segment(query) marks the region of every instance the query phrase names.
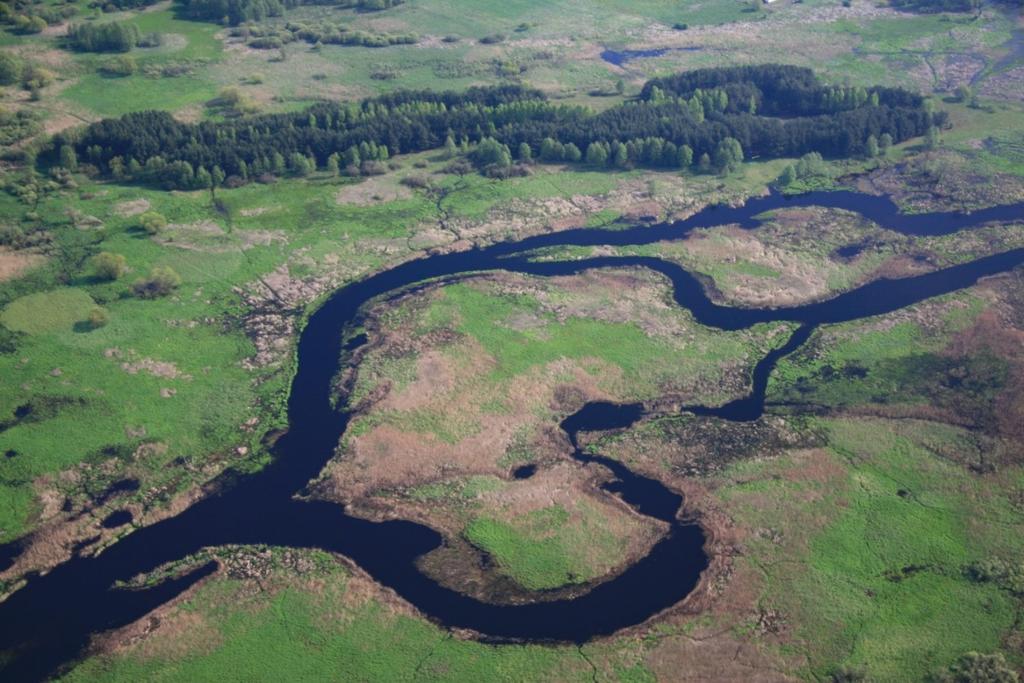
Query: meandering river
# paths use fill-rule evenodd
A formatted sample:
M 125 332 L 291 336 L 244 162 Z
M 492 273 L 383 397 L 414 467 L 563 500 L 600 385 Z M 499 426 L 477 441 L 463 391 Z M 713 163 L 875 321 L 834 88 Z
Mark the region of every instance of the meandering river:
M 230 544 L 262 544 L 327 550 L 348 556 L 373 577 L 442 626 L 472 629 L 494 640 L 583 642 L 640 623 L 681 601 L 694 589 L 709 561 L 704 549 L 705 536 L 699 525 L 678 519 L 683 497 L 656 480 L 639 475 L 617 461 L 581 451 L 576 438 L 581 431 L 627 427 L 645 416 L 642 404 L 591 403 L 561 422 L 580 462 L 607 468 L 615 480 L 605 488 L 641 513 L 668 522 L 670 531 L 646 555 L 621 573 L 576 598 L 517 605 L 487 604 L 441 585 L 418 570 L 415 560 L 444 542 L 433 528 L 407 521 L 372 522 L 349 516 L 340 504 L 293 499 L 328 462 L 351 417 L 332 403 L 332 379 L 365 337 L 343 347 L 344 333 L 358 323 L 365 303 L 433 278 L 450 278 L 481 271 L 502 270 L 543 276 L 564 275 L 595 268 L 640 267 L 656 270 L 672 281 L 675 302 L 691 311 L 699 323 L 726 330 L 741 330 L 761 322 L 788 321 L 798 324 L 788 341 L 756 363 L 749 396 L 720 407 L 690 406 L 687 411 L 732 420 L 756 420 L 763 412 L 767 380 L 777 361 L 803 344 L 817 326 L 881 314 L 973 285 L 980 278 L 1024 265 L 1024 247 L 919 276 L 875 282 L 819 303 L 776 309 L 754 309 L 716 305 L 693 275 L 674 263 L 651 257 L 605 257 L 567 261 L 536 261 L 523 254 L 534 249 L 563 246 L 648 244 L 683 237 L 696 228 L 732 224 L 755 230 L 761 212 L 785 206 L 821 206 L 852 210 L 889 229 L 912 235 L 941 235 L 995 221 L 1021 220 L 1024 202 L 970 213 L 901 214 L 889 199 L 849 192 L 830 192 L 787 198 L 774 194 L 750 200 L 743 208 L 711 207 L 684 221 L 619 230 L 579 229 L 541 235 L 472 251 L 431 256 L 408 262 L 337 290 L 309 319 L 298 342 L 298 365 L 288 404 L 289 430 L 274 446 L 274 461 L 258 474 L 222 476 L 219 494 L 203 499 L 179 515 L 132 532 L 95 557 L 76 556 L 43 576 L 30 576 L 26 585 L 0 604 L 0 649 L 13 655 L 0 663 L 0 676 L 8 681 L 45 679 L 78 656 L 92 634 L 128 624 L 176 596 L 215 570 L 213 562 L 148 589 L 115 589 L 114 584 L 209 547 Z

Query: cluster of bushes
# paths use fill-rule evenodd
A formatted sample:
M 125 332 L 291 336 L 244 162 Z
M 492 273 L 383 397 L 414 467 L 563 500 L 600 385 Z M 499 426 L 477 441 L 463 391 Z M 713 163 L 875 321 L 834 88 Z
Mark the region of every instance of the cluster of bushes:
M 140 298 L 156 298 L 168 295 L 181 285 L 181 277 L 172 268 L 164 266 L 155 266 L 147 277 L 141 277 L 135 280 L 131 286 L 132 292 Z M 91 258 L 91 264 L 94 277 L 100 280 L 109 281 L 116 281 L 129 272 L 127 261 L 123 255 L 110 252 L 102 252 Z M 106 324 L 105 310 L 100 309 L 102 313 L 97 313 L 95 321 L 90 317 L 93 327 L 100 327 Z
M 965 574 L 971 579 L 980 583 L 993 583 L 1006 590 L 1018 596 L 1024 596 L 1024 564 L 1009 562 L 996 558 L 974 562 L 965 569 Z
M 0 146 L 10 145 L 35 135 L 41 131 L 40 115 L 36 110 L 23 109 L 13 112 L 0 108 Z
M 53 235 L 39 223 L 25 225 L 7 224 L 0 224 L 0 245 L 17 249 L 38 248 L 45 247 L 53 241 Z
M 98 8 L 105 12 L 123 11 L 125 10 L 136 9 L 151 6 L 160 0 L 96 0 L 89 5 L 93 8 Z
M 0 2 L 0 23 L 9 27 L 15 32 L 25 34 L 33 34 L 42 32 L 47 26 L 60 24 L 78 13 L 78 8 L 73 4 L 63 4 L 45 5 L 24 0 L 15 0 L 11 2 Z
M 777 182 L 780 187 L 790 187 L 799 181 L 806 184 L 829 184 L 834 176 L 832 168 L 818 152 L 812 152 L 802 156 L 797 163 L 788 165 L 780 176 Z
M 71 49 L 87 52 L 127 52 L 138 45 L 145 46 L 157 46 L 160 41 L 158 34 L 147 35 L 144 40 L 137 27 L 133 24 L 125 22 L 103 22 L 105 23 L 70 24 L 66 38 L 66 43 Z
M 323 23 L 315 25 L 293 22 L 289 22 L 280 28 L 256 26 L 245 26 L 234 29 L 232 34 L 237 37 L 247 38 L 247 45 L 259 49 L 277 49 L 288 43 L 302 41 L 313 44 L 353 45 L 367 47 L 385 47 L 398 44 L 413 44 L 419 40 L 415 34 L 389 34 L 371 33 L 350 29 L 344 25 Z
M 844 98 L 842 108 L 835 112 L 836 89 L 818 82 L 811 70 L 787 66 L 768 66 L 702 70 L 646 84 L 643 98 L 596 113 L 586 108 L 549 102 L 540 92 L 517 86 L 473 88 L 461 93 L 420 91 L 398 92 L 357 103 L 322 102 L 304 111 L 197 123 L 181 123 L 165 112 L 139 112 L 91 124 L 85 130 L 64 132 L 54 137 L 55 146 L 71 144 L 82 159 L 104 172 L 178 187 L 190 168 L 197 178 L 201 169 L 221 169 L 227 176 L 250 177 L 257 163 L 265 168 L 275 154 L 286 160 L 297 153 L 324 167 L 332 154 L 372 144 L 393 154 L 440 148 L 448 137 L 476 144 L 489 137 L 515 151 L 525 143 L 544 160 L 546 147 L 562 150 L 550 160 L 576 161 L 595 143 L 614 161 L 624 145 L 628 163 L 667 166 L 677 164 L 681 148 L 689 148 L 700 167 L 726 169 L 735 164 L 734 157 L 797 157 L 814 151 L 828 158 L 867 154 L 870 139 L 900 141 L 926 133 L 944 122 L 944 115 L 932 113 L 920 96 L 899 89 L 877 88 Z
M 269 17 L 281 16 L 286 9 L 296 7 L 303 4 L 324 5 L 368 11 L 379 11 L 401 4 L 402 0 L 184 0 L 180 1 L 184 15 L 194 19 L 217 22 L 235 26 L 247 22 L 257 22 Z
M 977 11 L 981 6 L 981 0 L 890 0 L 890 4 L 897 9 L 919 13 L 960 12 Z

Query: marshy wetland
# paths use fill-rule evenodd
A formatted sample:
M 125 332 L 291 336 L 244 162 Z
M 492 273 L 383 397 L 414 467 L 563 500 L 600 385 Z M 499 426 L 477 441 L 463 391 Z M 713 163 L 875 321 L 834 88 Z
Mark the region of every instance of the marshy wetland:
M 848 194 L 822 193 L 787 199 L 775 194 L 737 208 L 712 207 L 684 221 L 652 227 L 625 228 L 615 232 L 582 229 L 412 261 L 338 290 L 312 314 L 299 339 L 297 369 L 289 399 L 289 429 L 275 442 L 276 459 L 265 470 L 226 485 L 217 496 L 197 503 L 179 515 L 134 532 L 93 558 L 75 558 L 43 576 L 35 577 L 1 605 L 4 649 L 21 653 L 7 665 L 15 677 L 43 677 L 77 654 L 91 633 L 130 623 L 208 575 L 214 566 L 209 563 L 149 588 L 125 592 L 111 586 L 213 545 L 256 544 L 338 551 L 351 558 L 368 574 L 443 626 L 474 630 L 482 636 L 517 641 L 568 641 L 580 643 L 638 624 L 685 599 L 709 564 L 704 547 L 706 538 L 698 523 L 679 519 L 683 497 L 655 479 L 635 473 L 622 462 L 580 449 L 579 432 L 626 429 L 645 416 L 643 404 L 588 403 L 560 422 L 579 464 L 605 467 L 612 477 L 602 487 L 639 513 L 669 525 L 647 554 L 615 576 L 574 597 L 517 604 L 487 604 L 440 585 L 419 570 L 415 561 L 443 541 L 434 529 L 408 521 L 373 522 L 347 515 L 341 505 L 292 499 L 324 467 L 352 416 L 332 406 L 332 380 L 359 346 L 341 344 L 369 301 L 438 277 L 448 279 L 463 273 L 498 270 L 544 276 L 566 275 L 594 268 L 653 267 L 672 281 L 674 300 L 704 326 L 737 331 L 762 322 L 794 322 L 800 325 L 787 341 L 756 362 L 750 394 L 719 407 L 684 407 L 689 413 L 745 422 L 762 416 L 769 375 L 778 361 L 805 343 L 817 325 L 842 323 L 889 312 L 974 285 L 982 277 L 1008 271 L 1024 262 L 1024 247 L 922 275 L 866 285 L 826 301 L 785 309 L 744 309 L 713 304 L 693 277 L 680 267 L 652 258 L 611 257 L 563 262 L 536 262 L 515 254 L 541 247 L 611 243 L 624 245 L 683 237 L 689 230 L 721 222 L 756 228 L 758 214 L 789 201 L 806 205 L 860 205 L 877 223 L 900 232 L 941 234 L 1020 212 L 1024 205 L 998 207 L 972 215 L 952 213 L 901 216 L 890 202 Z
M 743 681 L 1015 681 L 1024 673 L 1024 23 L 1019 0 L 779 0 L 770 3 L 644 0 L 328 0 L 12 0 L 0 3 L 0 678 L 6 681 L 566 681 L 620 683 Z

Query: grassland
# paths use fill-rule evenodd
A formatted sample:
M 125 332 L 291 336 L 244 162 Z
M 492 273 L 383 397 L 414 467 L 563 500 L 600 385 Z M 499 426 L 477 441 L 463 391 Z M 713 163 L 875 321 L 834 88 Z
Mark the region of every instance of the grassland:
M 496 647 L 453 638 L 445 631 L 393 608 L 365 581 L 336 566 L 296 577 L 293 572 L 278 570 L 269 577 L 276 586 L 273 595 L 252 593 L 253 580 L 224 577 L 211 583 L 166 617 L 166 627 L 185 643 L 219 643 L 223 645 L 191 652 L 169 649 L 133 648 L 120 657 L 93 660 L 72 672 L 64 681 L 130 681 L 154 677 L 168 681 L 224 680 L 237 681 L 296 679 L 307 681 L 362 680 L 412 681 L 417 680 L 589 680 L 592 669 L 574 647 L 552 648 L 541 646 Z

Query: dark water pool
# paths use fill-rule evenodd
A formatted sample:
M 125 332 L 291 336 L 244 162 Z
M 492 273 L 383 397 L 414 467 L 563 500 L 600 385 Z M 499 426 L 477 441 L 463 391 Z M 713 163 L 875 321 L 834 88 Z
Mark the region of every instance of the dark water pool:
M 654 58 L 660 57 L 673 52 L 689 52 L 702 50 L 698 47 L 678 47 L 676 48 L 664 48 L 629 50 L 622 50 L 606 49 L 601 52 L 601 59 L 616 66 L 623 67 L 629 62 L 637 59 Z

